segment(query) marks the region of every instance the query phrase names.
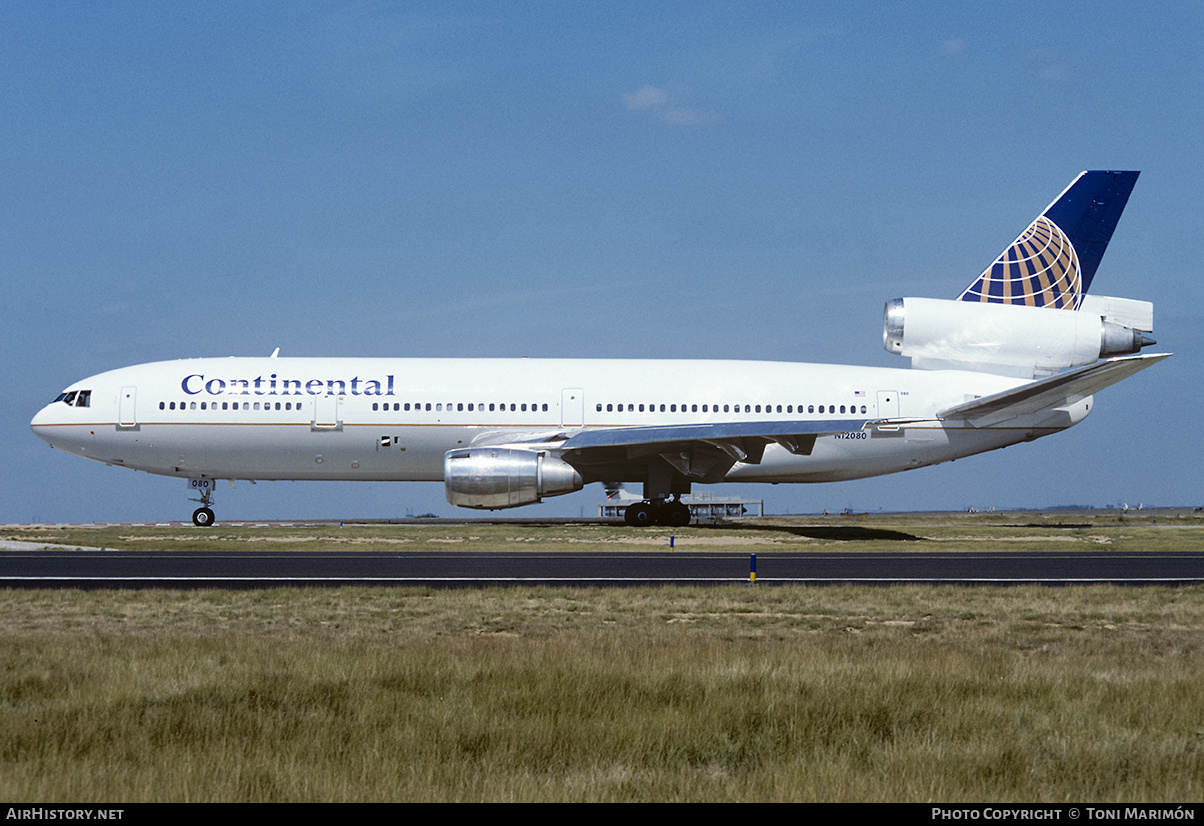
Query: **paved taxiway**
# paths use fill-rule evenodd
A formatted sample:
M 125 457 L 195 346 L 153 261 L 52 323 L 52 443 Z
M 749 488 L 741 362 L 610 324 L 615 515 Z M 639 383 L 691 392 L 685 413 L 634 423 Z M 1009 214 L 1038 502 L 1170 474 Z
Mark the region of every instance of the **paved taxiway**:
M 360 585 L 385 586 L 479 587 L 493 585 L 617 586 L 687 584 L 724 585 L 750 582 L 751 554 L 671 552 L 605 552 L 478 553 L 449 551 L 406 553 L 376 552 L 141 552 L 52 548 L 11 548 L 0 552 L 0 587 L 43 588 L 247 588 Z M 772 552 L 756 555 L 757 584 L 916 583 L 947 584 L 1064 584 L 1113 583 L 1135 585 L 1180 585 L 1204 583 L 1204 554 L 1197 553 L 1077 552 L 1061 553 L 941 553 L 937 552 L 823 553 Z

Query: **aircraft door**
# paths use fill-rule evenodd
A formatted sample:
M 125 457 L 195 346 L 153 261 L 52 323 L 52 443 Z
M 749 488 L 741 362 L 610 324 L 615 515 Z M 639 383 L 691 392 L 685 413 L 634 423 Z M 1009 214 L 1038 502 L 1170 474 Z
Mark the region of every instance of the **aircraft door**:
M 561 413 L 561 427 L 581 427 L 583 423 L 584 409 L 583 392 L 582 388 L 564 388 L 562 392 Z
M 878 391 L 877 395 L 878 403 L 878 416 L 881 418 L 897 418 L 900 416 L 898 394 L 896 391 Z
M 334 395 L 320 395 L 314 397 L 314 417 L 311 423 L 311 430 L 342 430 L 342 422 L 340 418 L 340 407 L 341 397 Z
M 128 386 L 121 389 L 119 397 L 119 405 L 117 427 L 124 429 L 132 429 L 137 427 L 138 423 L 136 413 L 136 387 Z

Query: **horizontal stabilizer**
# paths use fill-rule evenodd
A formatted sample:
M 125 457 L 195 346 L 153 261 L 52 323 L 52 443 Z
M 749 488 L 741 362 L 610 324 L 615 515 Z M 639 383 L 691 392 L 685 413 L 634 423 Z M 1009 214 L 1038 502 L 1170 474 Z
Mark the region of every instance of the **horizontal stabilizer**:
M 958 418 L 967 420 L 972 425 L 981 426 L 1023 415 L 1073 404 L 1172 355 L 1168 353 L 1120 357 L 1079 368 L 939 411 L 936 418 L 943 420 Z

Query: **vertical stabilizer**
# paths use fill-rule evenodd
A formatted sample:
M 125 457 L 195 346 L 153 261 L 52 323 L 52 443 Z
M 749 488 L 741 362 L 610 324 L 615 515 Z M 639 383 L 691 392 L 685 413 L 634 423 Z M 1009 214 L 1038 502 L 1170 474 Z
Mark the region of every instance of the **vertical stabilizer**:
M 959 297 L 960 301 L 1009 304 L 1077 310 L 1087 292 L 1139 174 L 1135 171 L 1083 171 L 1070 185 Z

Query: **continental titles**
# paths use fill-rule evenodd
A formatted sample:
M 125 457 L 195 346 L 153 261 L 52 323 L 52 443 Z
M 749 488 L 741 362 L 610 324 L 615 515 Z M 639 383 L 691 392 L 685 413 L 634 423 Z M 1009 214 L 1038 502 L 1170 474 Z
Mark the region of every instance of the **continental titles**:
M 225 378 L 208 377 L 204 374 L 192 374 L 184 378 L 180 385 L 183 392 L 188 395 L 207 394 L 213 396 L 249 395 L 264 396 L 342 395 L 363 396 L 394 396 L 394 375 L 390 374 L 383 378 L 365 379 L 358 376 L 348 379 L 311 378 L 305 379 L 280 378 L 274 373 L 265 378 L 261 375 L 254 378 Z

